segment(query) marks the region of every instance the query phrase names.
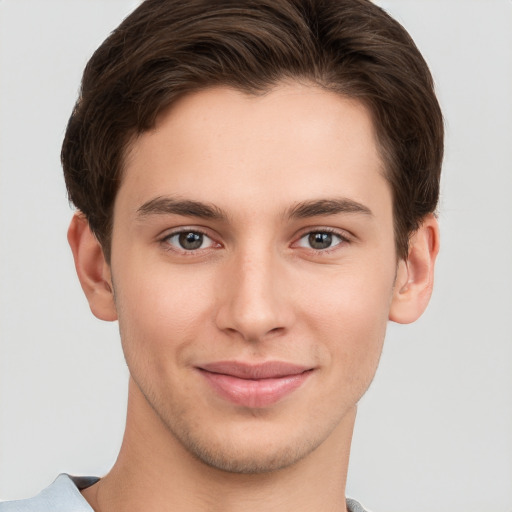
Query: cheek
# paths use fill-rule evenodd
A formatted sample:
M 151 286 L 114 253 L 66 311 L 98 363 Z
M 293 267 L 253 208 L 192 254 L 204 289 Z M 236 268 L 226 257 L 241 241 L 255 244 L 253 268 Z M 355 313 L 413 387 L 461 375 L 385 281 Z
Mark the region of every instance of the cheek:
M 372 272 L 370 268 L 363 272 L 359 269 L 344 269 L 331 277 L 321 291 L 318 287 L 309 287 L 312 291 L 309 295 L 306 309 L 317 339 L 321 340 L 318 350 L 324 351 L 324 356 L 329 358 L 339 374 L 349 379 L 358 375 L 365 380 L 372 378 L 377 366 L 387 325 L 393 282 L 393 271 L 381 272 Z
M 129 363 L 135 359 L 143 359 L 150 364 L 158 365 L 171 357 L 179 359 L 184 349 L 200 337 L 200 332 L 207 324 L 206 320 L 210 315 L 211 300 L 204 282 L 202 288 L 198 287 L 198 279 L 192 279 L 184 273 L 175 273 L 154 271 L 150 270 L 139 274 L 119 275 L 120 286 L 115 288 L 121 338 L 126 357 Z

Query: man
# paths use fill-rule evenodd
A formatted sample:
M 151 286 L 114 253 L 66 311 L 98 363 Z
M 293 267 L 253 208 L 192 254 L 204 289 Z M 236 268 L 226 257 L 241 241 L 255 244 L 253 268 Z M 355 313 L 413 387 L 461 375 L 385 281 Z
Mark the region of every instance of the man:
M 102 320 L 119 320 L 122 345 L 130 373 L 128 414 L 124 440 L 117 462 L 105 477 L 72 479 L 65 474 L 33 500 L 0 504 L 0 510 L 152 511 L 271 510 L 361 511 L 362 507 L 344 493 L 356 406 L 375 374 L 388 320 L 403 323 L 415 321 L 426 308 L 432 289 L 434 264 L 439 244 L 435 210 L 438 196 L 443 134 L 442 119 L 427 66 L 405 30 L 376 6 L 364 0 L 170 1 L 147 0 L 99 48 L 86 67 L 80 95 L 64 138 L 62 159 L 69 196 L 78 209 L 67 233 L 79 278 L 93 313 Z

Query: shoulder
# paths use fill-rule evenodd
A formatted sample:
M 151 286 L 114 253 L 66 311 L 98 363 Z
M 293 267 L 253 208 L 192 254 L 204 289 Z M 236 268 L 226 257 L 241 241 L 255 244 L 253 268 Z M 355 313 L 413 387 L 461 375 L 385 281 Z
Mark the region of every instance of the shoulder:
M 372 512 L 367 509 L 366 509 L 357 501 L 353 499 L 349 498 L 346 499 L 346 500 L 348 512 Z
M 5 502 L 0 502 L 0 512 L 94 512 L 82 495 L 79 490 L 90 486 L 99 479 L 95 477 L 72 477 L 66 474 L 60 474 L 52 484 L 37 495 L 32 498 Z

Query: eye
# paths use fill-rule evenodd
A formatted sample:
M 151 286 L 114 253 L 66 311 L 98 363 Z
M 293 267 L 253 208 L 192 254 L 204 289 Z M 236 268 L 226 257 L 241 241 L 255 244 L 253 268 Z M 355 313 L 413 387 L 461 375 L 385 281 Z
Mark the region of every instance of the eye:
M 177 249 L 187 251 L 193 251 L 212 247 L 215 243 L 212 239 L 203 233 L 198 231 L 186 230 L 188 231 L 182 231 L 166 236 L 163 241 Z
M 317 231 L 308 233 L 300 238 L 298 242 L 298 246 L 301 247 L 310 248 L 316 250 L 325 250 L 336 246 L 345 241 L 345 238 L 338 234 L 332 232 L 326 231 Z

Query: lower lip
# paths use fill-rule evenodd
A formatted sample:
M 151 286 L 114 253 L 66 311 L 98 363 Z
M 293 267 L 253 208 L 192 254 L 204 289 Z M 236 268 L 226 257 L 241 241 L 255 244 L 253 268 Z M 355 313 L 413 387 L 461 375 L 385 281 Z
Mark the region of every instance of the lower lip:
M 221 396 L 231 402 L 237 405 L 253 408 L 261 408 L 271 406 L 301 386 L 308 378 L 312 372 L 311 370 L 298 374 L 285 376 L 277 378 L 270 378 L 253 380 L 249 379 L 245 379 L 223 374 L 214 373 L 204 370 L 200 370 L 203 375 L 216 392 Z

